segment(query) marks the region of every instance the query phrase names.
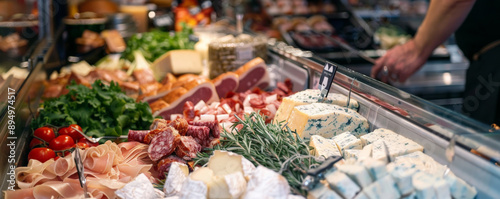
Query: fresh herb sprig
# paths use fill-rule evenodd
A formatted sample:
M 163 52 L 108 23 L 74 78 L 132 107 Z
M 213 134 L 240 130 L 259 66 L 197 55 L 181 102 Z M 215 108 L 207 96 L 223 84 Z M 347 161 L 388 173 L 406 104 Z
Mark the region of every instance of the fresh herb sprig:
M 296 132 L 287 127 L 283 128 L 278 124 L 265 124 L 265 120 L 259 113 L 254 113 L 246 115 L 244 119 L 237 117 L 238 121 L 231 127 L 235 133 L 231 133 L 224 130 L 220 140 L 221 144 L 214 147 L 214 150 L 225 150 L 239 154 L 249 160 L 255 165 L 261 165 L 278 172 L 282 171 L 281 175 L 285 177 L 294 193 L 305 195 L 305 191 L 300 187 L 306 172 L 312 165 L 318 164 L 310 154 L 310 148 L 303 139 L 298 136 Z M 213 151 L 206 151 L 202 153 L 198 153 L 198 157 L 194 160 L 196 165 L 202 165 L 206 163 Z M 241 131 L 236 128 L 236 125 L 242 125 Z

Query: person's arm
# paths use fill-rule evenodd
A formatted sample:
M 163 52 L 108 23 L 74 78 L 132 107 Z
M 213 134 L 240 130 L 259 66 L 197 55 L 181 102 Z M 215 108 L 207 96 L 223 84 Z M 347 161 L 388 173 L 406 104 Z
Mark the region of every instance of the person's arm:
M 413 39 L 403 45 L 397 46 L 390 50 L 382 57 L 377 60 L 371 71 L 371 75 L 374 79 L 386 65 L 390 76 L 395 76 L 399 81 L 403 82 L 419 69 L 421 68 L 436 47 L 443 43 L 463 22 L 473 6 L 476 0 L 431 0 L 429 8 L 426 16 Z M 383 76 L 382 81 L 387 82 L 389 76 Z

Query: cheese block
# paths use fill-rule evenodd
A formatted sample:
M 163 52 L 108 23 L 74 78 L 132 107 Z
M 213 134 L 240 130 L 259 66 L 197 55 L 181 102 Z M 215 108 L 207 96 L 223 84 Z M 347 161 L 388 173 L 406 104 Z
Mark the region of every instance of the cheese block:
M 334 191 L 329 188 L 325 184 L 321 183 L 318 183 L 314 188 L 314 189 L 308 192 L 308 194 L 307 199 L 342 199 L 342 197 L 340 196 Z
M 385 162 L 379 160 L 373 159 L 367 159 L 363 161 L 362 164 L 368 172 L 374 181 L 379 180 L 385 176 L 388 175 Z
M 435 192 L 436 198 L 437 199 L 451 199 L 451 196 L 449 184 L 444 179 L 440 178 L 434 183 L 433 187 Z
M 383 199 L 396 198 L 400 198 L 401 196 L 395 186 L 395 183 L 391 176 L 387 175 L 386 176 L 379 180 L 371 184 L 362 191 L 371 199 Z
M 442 175 L 446 169 L 447 168 L 443 165 L 442 165 L 429 156 L 420 151 L 418 151 L 406 155 L 400 156 L 395 158 L 393 166 L 394 165 L 396 165 L 400 167 L 411 168 L 417 169 L 419 171 L 424 171 L 431 174 L 436 175 Z
M 344 132 L 348 131 L 357 137 L 366 134 L 369 125 L 367 119 L 362 116 L 358 113 L 352 110 L 336 105 L 320 103 L 314 103 L 306 105 L 295 106 L 288 120 L 288 125 L 291 130 L 295 130 L 301 138 L 309 138 L 313 135 L 319 135 L 326 138 L 330 138 Z
M 119 198 L 128 199 L 142 198 L 145 199 L 154 199 L 159 197 L 156 192 L 155 189 L 150 181 L 146 175 L 142 173 L 138 176 L 132 181 L 128 183 L 120 189 L 119 189 L 115 192 L 116 194 Z
M 236 172 L 240 172 L 243 173 L 242 156 L 240 155 L 223 151 L 216 150 L 212 156 L 210 158 L 208 164 L 208 168 L 211 169 L 216 176 L 222 176 Z
M 353 198 L 356 199 L 370 199 L 365 193 L 361 191 L 362 192 L 360 192 Z
M 208 193 L 208 198 L 215 198 L 213 199 L 222 198 L 238 198 L 245 192 L 247 184 L 245 178 L 241 172 L 237 172 L 223 176 L 214 176 L 212 181 L 208 185 L 209 190 Z
M 313 135 L 310 140 L 310 144 L 309 145 L 314 148 L 311 153 L 317 157 L 322 156 L 326 158 L 330 157 L 331 156 L 341 156 L 341 154 L 338 148 L 336 143 L 333 140 L 324 138 L 321 136 L 317 135 Z
M 344 159 L 348 160 L 349 159 L 353 159 L 358 160 L 359 154 L 360 154 L 362 150 L 356 149 L 347 149 L 349 150 L 345 150 L 343 154 Z
M 453 174 L 449 173 L 445 178 L 445 179 L 448 183 L 450 187 L 450 191 L 453 198 L 457 198 L 470 199 L 474 198 L 477 194 L 477 192 L 476 188 L 469 185 L 463 180 L 457 177 Z
M 415 192 L 417 196 L 417 198 L 422 199 L 431 199 L 436 198 L 436 193 L 434 189 L 434 185 L 437 181 L 437 178 L 434 176 L 425 172 L 417 172 L 417 173 L 413 175 L 412 180 L 413 185 L 415 189 Z
M 401 136 L 399 136 L 399 138 L 392 140 L 379 140 L 373 143 L 373 158 L 381 160 L 386 160 L 387 155 L 384 146 L 384 141 L 388 149 L 390 157 L 395 157 L 407 154 L 418 151 L 423 151 L 423 147 L 420 145 L 408 139 Z
M 173 196 L 179 194 L 182 188 L 182 186 L 184 182 L 189 174 L 189 170 L 186 164 L 181 163 L 177 162 L 173 162 L 170 167 L 163 189 L 166 196 Z
M 360 187 L 345 174 L 337 170 L 337 171 L 332 172 L 327 174 L 326 175 L 325 177 L 330 186 L 330 188 L 334 190 L 343 197 L 348 199 L 352 198 L 360 191 Z
M 362 165 L 356 164 L 351 165 L 345 164 L 337 166 L 338 170 L 344 173 L 353 180 L 356 184 L 362 188 L 366 187 L 372 183 L 372 179 L 367 171 Z
M 395 181 L 398 188 L 401 194 L 406 195 L 414 191 L 412 180 L 412 176 L 418 171 L 416 169 L 412 168 L 394 167 L 394 169 L 391 169 L 390 174 L 391 172 L 391 175 Z
M 155 73 L 155 76 L 164 77 L 168 73 L 179 74 L 194 73 L 198 74 L 202 72 L 203 68 L 201 60 L 201 56 L 200 53 L 194 50 L 171 50 L 166 53 L 160 57 L 156 59 L 152 65 L 152 68 Z
M 283 98 L 282 102 L 277 111 L 275 115 L 274 122 L 277 123 L 284 121 L 287 121 L 292 111 L 295 106 L 304 105 L 313 103 L 317 103 L 320 98 L 320 90 L 316 89 L 308 89 L 303 91 L 298 92 L 290 96 Z M 327 97 L 322 103 L 333 104 L 345 107 L 347 104 L 347 96 L 341 94 L 335 93 L 330 93 Z M 350 101 L 349 108 L 356 110 L 360 107 L 357 101 L 351 98 Z
M 335 141 L 335 142 L 342 153 L 343 155 L 345 152 L 345 150 L 353 149 L 357 149 L 359 150 L 363 149 L 363 147 L 360 139 L 357 138 L 349 132 L 345 132 L 331 138 Z

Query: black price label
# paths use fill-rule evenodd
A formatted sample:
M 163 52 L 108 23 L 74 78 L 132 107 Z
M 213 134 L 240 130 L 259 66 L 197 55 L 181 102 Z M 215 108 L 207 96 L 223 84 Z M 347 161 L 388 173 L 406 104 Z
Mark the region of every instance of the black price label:
M 337 69 L 337 66 L 333 64 L 327 62 L 325 65 L 319 81 L 319 89 L 321 92 L 321 96 L 320 100 L 321 100 L 327 97 Z

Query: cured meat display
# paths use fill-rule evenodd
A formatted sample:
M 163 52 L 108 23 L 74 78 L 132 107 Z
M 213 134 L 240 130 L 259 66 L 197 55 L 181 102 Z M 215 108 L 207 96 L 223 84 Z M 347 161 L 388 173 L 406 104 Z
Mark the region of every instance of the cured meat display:
M 151 159 L 151 160 L 156 161 L 160 160 L 161 158 L 169 155 L 173 153 L 176 147 L 176 143 L 175 140 L 180 136 L 176 130 L 172 128 L 165 128 L 153 137 L 149 146 L 148 150 L 148 154 Z

